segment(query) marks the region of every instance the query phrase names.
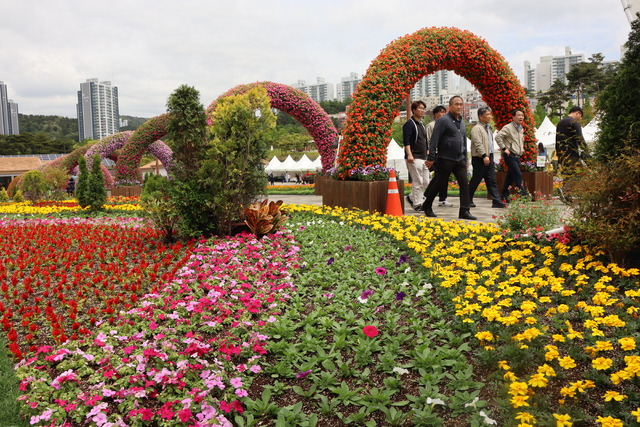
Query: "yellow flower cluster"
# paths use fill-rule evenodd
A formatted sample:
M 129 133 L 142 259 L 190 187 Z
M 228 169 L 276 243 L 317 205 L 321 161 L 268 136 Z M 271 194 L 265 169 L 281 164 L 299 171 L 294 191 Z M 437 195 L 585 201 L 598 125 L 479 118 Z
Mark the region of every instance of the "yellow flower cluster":
M 69 201 L 64 201 L 39 205 L 34 205 L 30 202 L 14 203 L 0 203 L 0 215 L 4 214 L 9 215 L 30 215 L 34 214 L 43 215 L 49 215 L 67 211 L 82 211 L 89 208 L 81 209 L 76 200 Z M 108 200 L 104 207 L 108 210 L 112 209 L 128 211 L 139 211 L 143 209 L 139 204 L 135 202 L 118 204 L 113 203 Z
M 600 402 L 617 401 L 617 397 L 596 386 L 592 380 L 576 379 L 576 375 L 609 377 L 612 386 L 618 386 L 640 375 L 640 358 L 634 336 L 637 332 L 629 325 L 636 324 L 640 310 L 640 271 L 602 262 L 598 252 L 592 253 L 587 247 L 557 243 L 540 244 L 532 241 L 513 241 L 502 236 L 495 225 L 436 220 L 413 216 L 395 217 L 337 208 L 296 205 L 286 205 L 288 211 L 303 211 L 332 216 L 348 224 L 358 224 L 387 233 L 397 240 L 402 241 L 422 257 L 422 264 L 432 273 L 430 280 L 442 287 L 444 294 L 450 294 L 456 316 L 476 330 L 475 337 L 483 350 L 499 352 L 502 346 L 517 345 L 522 357 L 538 361 L 539 365 L 526 366 L 530 370 L 522 380 L 509 367 L 516 359 L 500 361 L 499 367 L 506 371 L 504 375 L 512 407 L 549 408 L 547 396 L 555 392 L 564 396 L 557 404 L 564 405 L 566 398 L 575 398 L 580 393 L 590 393 L 589 398 Z M 527 412 L 518 412 L 521 425 L 535 425 L 535 416 Z M 558 425 L 571 425 L 571 418 L 565 413 L 553 413 Z M 604 425 L 615 425 L 616 419 L 601 418 L 597 421 Z M 557 369 L 572 370 L 570 375 L 554 376 Z M 535 390 L 550 388 L 554 390 L 538 394 Z M 626 351 L 625 358 L 615 356 Z M 636 415 L 629 410 L 625 416 Z

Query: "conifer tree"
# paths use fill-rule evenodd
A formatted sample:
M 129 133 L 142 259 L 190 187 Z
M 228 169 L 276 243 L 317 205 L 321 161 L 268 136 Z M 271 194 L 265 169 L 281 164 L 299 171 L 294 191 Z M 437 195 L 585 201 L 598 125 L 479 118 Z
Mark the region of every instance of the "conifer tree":
M 631 24 L 632 28 L 628 40 L 625 44 L 626 52 L 619 66 L 618 71 L 610 84 L 604 88 L 598 99 L 597 104 L 601 117 L 600 127 L 601 131 L 596 146 L 596 156 L 601 160 L 617 156 L 626 147 L 633 147 L 640 148 L 640 84 L 638 84 L 638 76 L 640 76 L 640 12 Z
M 76 193 L 75 191 L 76 198 L 80 207 L 85 208 L 91 204 L 89 196 L 89 183 L 90 179 L 89 172 L 87 166 L 86 160 L 84 156 L 80 156 L 78 161 L 79 173 L 76 186 Z

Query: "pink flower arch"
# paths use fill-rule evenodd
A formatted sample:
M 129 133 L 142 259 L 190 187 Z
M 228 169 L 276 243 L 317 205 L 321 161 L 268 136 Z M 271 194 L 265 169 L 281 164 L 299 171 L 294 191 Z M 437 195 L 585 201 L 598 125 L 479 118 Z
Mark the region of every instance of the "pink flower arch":
M 211 123 L 211 113 L 215 110 L 218 100 L 228 96 L 242 94 L 258 86 L 264 87 L 271 101 L 271 107 L 285 112 L 293 117 L 302 124 L 313 138 L 320 154 L 323 171 L 333 167 L 336 153 L 333 145 L 339 134 L 330 118 L 320 105 L 303 92 L 290 86 L 267 81 L 235 86 L 217 99 L 206 109 L 209 116 L 209 123 Z

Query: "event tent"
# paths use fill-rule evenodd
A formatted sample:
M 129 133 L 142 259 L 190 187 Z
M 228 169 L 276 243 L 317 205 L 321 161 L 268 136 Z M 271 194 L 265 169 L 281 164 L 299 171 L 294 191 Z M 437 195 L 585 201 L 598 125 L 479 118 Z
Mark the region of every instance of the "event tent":
M 555 147 L 556 127 L 551 121 L 548 117 L 545 117 L 539 128 L 535 132 L 535 136 L 538 142 L 542 142 L 547 152 L 548 158 L 552 157 L 555 151 Z
M 282 163 L 277 157 L 278 156 L 273 156 L 273 157 L 265 168 L 266 173 L 270 172 L 274 172 L 281 171 L 281 167 Z
M 406 164 L 404 157 L 405 152 L 402 146 L 401 146 L 392 138 L 389 143 L 387 149 L 387 158 L 386 167 L 395 169 L 398 175 L 398 179 L 408 180 L 408 172 Z
M 312 161 L 308 158 L 306 154 L 303 154 L 303 155 L 300 160 L 297 161 L 297 166 L 298 170 L 303 171 L 315 171 L 316 167 Z

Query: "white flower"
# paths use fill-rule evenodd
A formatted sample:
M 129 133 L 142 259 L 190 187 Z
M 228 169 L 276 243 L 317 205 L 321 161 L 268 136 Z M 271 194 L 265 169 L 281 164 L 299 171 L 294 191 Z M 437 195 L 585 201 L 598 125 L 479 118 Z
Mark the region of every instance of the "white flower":
M 411 271 L 411 267 L 409 266 L 404 270 L 404 274 L 406 274 Z
M 410 372 L 406 369 L 399 367 L 395 367 L 393 370 L 393 372 L 400 373 L 398 374 L 403 375 L 408 373 Z
M 400 286 L 407 287 L 409 286 L 409 283 L 406 281 L 405 281 L 401 283 Z
M 479 415 L 483 417 L 485 423 L 489 425 L 497 425 L 497 422 L 494 420 L 488 417 L 484 412 L 485 411 L 481 411 L 480 410 Z
M 433 287 L 431 283 L 427 283 L 423 285 L 423 289 L 432 289 Z
M 471 406 L 476 407 L 475 403 L 479 400 L 477 396 L 475 399 L 474 397 L 474 400 L 470 403 L 465 404 L 464 407 L 469 407 Z
M 427 404 L 438 405 L 445 405 L 445 402 L 441 399 L 439 398 L 433 399 L 429 397 L 428 396 L 426 402 Z

